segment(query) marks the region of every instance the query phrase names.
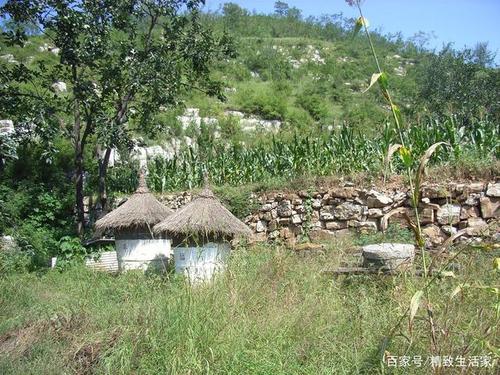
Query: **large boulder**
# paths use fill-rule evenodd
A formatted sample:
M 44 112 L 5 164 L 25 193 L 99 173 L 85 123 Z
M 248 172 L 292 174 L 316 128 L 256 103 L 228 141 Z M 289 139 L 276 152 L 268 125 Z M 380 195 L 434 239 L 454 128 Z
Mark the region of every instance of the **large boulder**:
M 382 244 L 367 245 L 362 247 L 363 265 L 366 267 L 381 269 L 386 269 L 392 271 L 403 269 L 405 267 L 412 264 L 415 254 L 415 246 L 411 244 L 391 243 L 380 243 Z

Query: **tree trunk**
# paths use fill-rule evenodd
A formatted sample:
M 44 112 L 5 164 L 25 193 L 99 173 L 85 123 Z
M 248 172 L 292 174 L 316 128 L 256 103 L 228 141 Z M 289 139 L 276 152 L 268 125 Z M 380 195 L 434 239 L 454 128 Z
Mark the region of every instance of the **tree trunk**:
M 83 161 L 83 145 L 80 139 L 80 121 L 75 121 L 73 132 L 74 132 L 75 150 L 75 190 L 76 212 L 76 222 L 77 232 L 78 236 L 82 237 L 84 232 L 84 201 L 83 180 L 84 176 Z
M 98 197 L 97 204 L 100 205 L 100 210 L 105 212 L 107 209 L 107 195 L 106 180 L 110 157 L 112 151 L 112 147 L 107 146 L 103 158 L 100 157 L 100 149 L 98 149 L 99 159 L 99 164 L 98 193 Z M 125 95 L 118 107 L 118 110 L 114 120 L 117 124 L 122 125 L 126 118 L 126 114 L 128 105 L 134 94 L 130 92 L 126 95 Z
M 103 157 L 99 159 L 99 167 L 98 190 L 98 202 L 101 211 L 106 212 L 107 210 L 107 197 L 106 180 L 108 167 L 112 149 L 109 147 L 107 147 Z
M 81 125 L 80 102 L 76 91 L 77 75 L 77 70 L 76 66 L 72 66 L 72 75 L 74 87 L 73 89 L 74 101 L 74 114 L 73 137 L 73 143 L 75 154 L 75 158 L 74 162 L 75 166 L 75 197 L 76 219 L 76 230 L 79 237 L 82 237 L 84 233 L 84 193 L 83 189 L 84 169 L 83 151 L 84 147 L 84 140 L 81 134 Z

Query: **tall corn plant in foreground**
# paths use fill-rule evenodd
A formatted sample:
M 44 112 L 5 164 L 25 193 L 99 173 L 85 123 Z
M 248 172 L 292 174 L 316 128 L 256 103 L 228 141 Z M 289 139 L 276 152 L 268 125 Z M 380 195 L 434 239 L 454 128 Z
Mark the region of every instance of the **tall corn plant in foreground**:
M 354 37 L 362 28 L 365 33 L 378 71 L 372 75 L 369 85 L 365 92 L 369 90 L 373 85 L 378 84 L 385 99 L 389 104 L 400 144 L 390 146 L 387 155 L 384 160 L 386 164 L 385 170 L 387 174 L 387 167 L 393 154 L 398 151 L 407 175 L 411 197 L 412 206 L 414 210 L 415 221 L 408 220 L 414 232 L 417 245 L 422 255 L 423 272 L 424 280 L 428 279 L 428 272 L 424 250 L 425 244 L 422 234 L 421 225 L 418 208 L 420 199 L 420 189 L 424 176 L 425 168 L 432 155 L 439 146 L 447 144 L 444 142 L 438 142 L 429 147 L 421 158 L 419 168 L 415 172 L 413 168 L 415 157 L 412 153 L 411 149 L 406 145 L 403 128 L 403 121 L 400 109 L 394 102 L 390 94 L 388 87 L 388 75 L 382 69 L 368 29 L 369 24 L 367 20 L 364 16 L 360 4 L 362 0 L 345 0 L 351 6 L 355 6 L 358 10 L 360 15 L 356 22 L 354 32 Z M 428 283 L 426 283 L 424 289 L 416 292 L 411 300 L 409 312 L 410 312 L 410 325 L 415 315 L 423 295 L 425 295 L 428 319 L 431 339 L 431 352 L 435 353 L 437 346 L 437 341 L 429 292 Z

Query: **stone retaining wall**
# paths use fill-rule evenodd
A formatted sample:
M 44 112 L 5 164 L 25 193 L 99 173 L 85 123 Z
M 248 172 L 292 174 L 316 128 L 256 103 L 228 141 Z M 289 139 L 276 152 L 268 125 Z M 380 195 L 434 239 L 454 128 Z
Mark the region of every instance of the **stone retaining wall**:
M 411 207 L 407 189 L 382 190 L 374 188 L 366 189 L 357 187 L 350 183 L 345 183 L 337 187 L 311 190 L 292 193 L 278 192 L 266 193 L 253 197 L 258 203 L 259 209 L 244 219 L 255 234 L 255 240 L 272 240 L 280 238 L 292 243 L 307 233 L 312 239 L 325 239 L 341 236 L 351 231 L 364 232 L 374 232 L 385 229 L 390 223 L 397 223 L 408 227 L 408 219 L 414 219 L 414 211 Z M 490 236 L 499 242 L 500 194 L 500 182 L 476 182 L 468 183 L 429 184 L 422 187 L 419 214 L 428 246 L 438 246 L 462 229 L 463 237 L 481 237 Z M 184 193 L 179 195 L 162 197 L 163 202 L 175 209 L 191 200 L 191 193 Z

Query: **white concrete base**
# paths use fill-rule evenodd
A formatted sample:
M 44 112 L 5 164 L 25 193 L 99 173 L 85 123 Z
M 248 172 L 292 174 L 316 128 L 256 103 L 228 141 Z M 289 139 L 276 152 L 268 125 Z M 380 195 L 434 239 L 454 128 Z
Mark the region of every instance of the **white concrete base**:
M 125 271 L 135 269 L 140 269 L 145 271 L 151 267 L 156 267 L 161 268 L 166 267 L 168 259 L 172 256 L 171 243 L 169 239 L 117 239 L 115 242 L 118 261 L 120 271 Z
M 173 249 L 174 255 L 175 267 L 176 273 L 185 274 L 191 282 L 203 281 L 207 281 L 212 279 L 216 273 L 224 270 L 227 259 L 230 253 L 230 244 L 226 243 L 209 243 L 199 247 L 177 247 Z

